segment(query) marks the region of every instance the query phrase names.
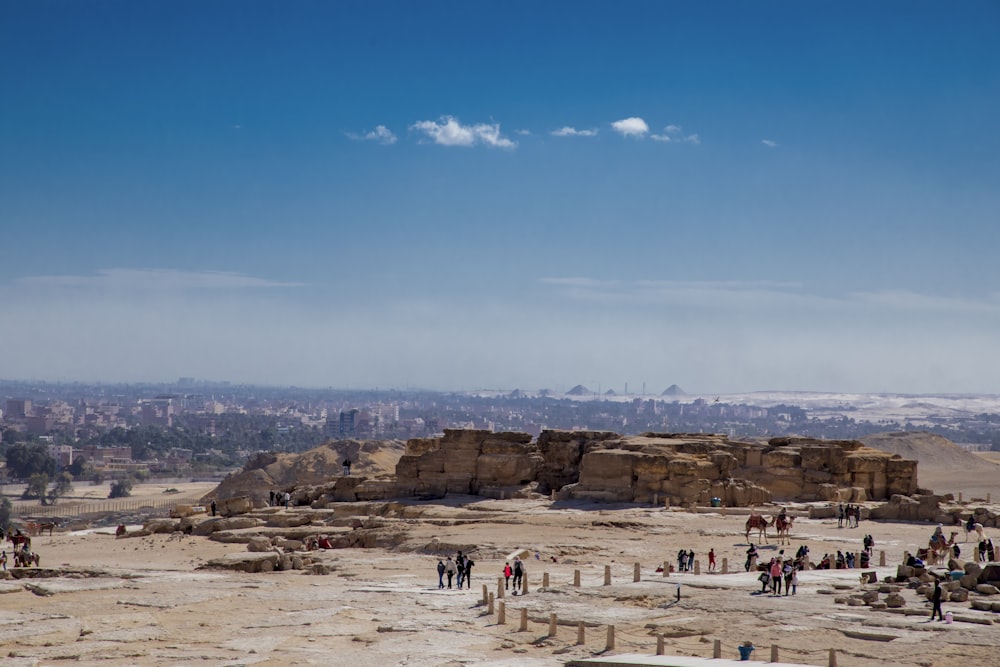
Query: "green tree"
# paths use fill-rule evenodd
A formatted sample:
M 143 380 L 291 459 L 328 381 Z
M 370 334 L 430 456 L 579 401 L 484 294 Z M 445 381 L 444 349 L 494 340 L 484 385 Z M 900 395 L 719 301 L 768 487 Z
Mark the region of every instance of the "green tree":
M 133 487 L 133 483 L 130 477 L 126 477 L 116 481 L 112 484 L 108 498 L 122 498 L 130 496 Z
M 56 470 L 56 460 L 50 456 L 45 445 L 38 443 L 16 443 L 7 449 L 6 456 L 7 466 L 14 477 L 21 479 L 29 478 L 36 474 L 53 475 Z
M 69 473 L 76 479 L 82 478 L 86 473 L 88 466 L 88 462 L 85 456 L 80 455 L 75 457 L 68 469 Z
M 6 444 L 13 444 L 19 441 L 24 439 L 19 431 L 13 428 L 8 428 L 3 431 L 2 442 Z
M 58 498 L 68 495 L 73 489 L 72 483 L 73 479 L 69 472 L 65 471 L 56 476 L 52 489 L 49 490 L 48 499 L 51 504 L 55 504 Z
M 22 495 L 23 499 L 40 499 L 43 505 L 46 504 L 46 494 L 49 481 L 49 476 L 44 473 L 35 473 L 30 476 L 26 487 Z
M 2 497 L 0 500 L 0 528 L 5 533 L 9 532 L 9 531 L 13 510 L 12 504 L 8 498 Z

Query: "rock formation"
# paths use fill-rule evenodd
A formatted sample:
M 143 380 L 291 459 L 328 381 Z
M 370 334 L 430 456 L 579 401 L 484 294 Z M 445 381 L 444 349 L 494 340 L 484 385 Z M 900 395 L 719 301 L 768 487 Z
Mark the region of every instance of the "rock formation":
M 859 502 L 911 495 L 917 491 L 916 462 L 866 447 L 859 442 L 779 437 L 766 442 L 741 442 L 716 434 L 648 433 L 634 437 L 603 431 L 543 431 L 535 442 L 529 434 L 450 429 L 442 437 L 410 439 L 395 466 L 395 476 L 371 477 L 363 475 L 339 476 L 339 468 L 319 470 L 324 466 L 309 466 L 311 477 L 299 480 L 292 495 L 293 504 L 322 508 L 334 502 L 379 500 L 404 497 L 436 498 L 451 494 L 465 494 L 496 498 L 553 495 L 557 498 L 617 502 L 664 502 L 676 505 L 707 504 L 717 497 L 725 506 L 751 506 L 779 500 Z M 222 499 L 238 493 L 264 495 L 273 482 L 290 474 L 299 465 L 290 459 L 243 472 L 241 479 L 224 482 L 213 494 Z M 312 452 L 308 460 L 330 459 Z M 922 508 L 912 508 L 922 516 Z

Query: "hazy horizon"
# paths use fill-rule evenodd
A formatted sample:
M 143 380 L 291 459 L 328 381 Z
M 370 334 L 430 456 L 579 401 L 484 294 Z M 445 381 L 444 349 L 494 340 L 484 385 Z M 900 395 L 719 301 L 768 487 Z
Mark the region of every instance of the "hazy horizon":
M 74 3 L 43 1 L 5 5 L 0 32 L 0 168 L 0 236 L 7 251 L 0 265 L 0 375 L 51 381 L 171 382 L 161 378 L 222 377 L 239 384 L 322 387 L 520 388 L 656 386 L 723 394 L 762 390 L 926 394 L 1000 393 L 1000 355 L 993 354 L 1000 318 L 996 248 L 1000 247 L 1000 6 L 990 2 L 697 3 L 689 2 L 419 3 L 130 2 Z

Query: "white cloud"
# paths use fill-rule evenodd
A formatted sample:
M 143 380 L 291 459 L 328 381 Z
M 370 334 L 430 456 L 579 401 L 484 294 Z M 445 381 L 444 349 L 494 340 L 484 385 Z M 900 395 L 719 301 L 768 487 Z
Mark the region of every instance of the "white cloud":
M 169 269 L 108 269 L 99 271 L 94 275 L 39 275 L 21 277 L 15 281 L 20 284 L 54 287 L 73 287 L 107 289 L 221 289 L 295 287 L 302 287 L 301 283 L 277 281 L 230 272 L 210 271 L 184 271 Z
M 347 136 L 352 139 L 362 141 L 372 141 L 384 145 L 389 145 L 394 144 L 397 140 L 396 135 L 384 125 L 377 125 L 374 130 L 361 135 L 353 133 L 347 133 Z
M 515 147 L 517 143 L 500 135 L 500 127 L 499 123 L 489 124 L 483 123 L 472 125 L 463 125 L 455 118 L 451 116 L 443 116 L 437 121 L 426 120 L 415 122 L 409 129 L 423 133 L 435 143 L 444 146 L 458 146 L 469 147 L 479 144 L 484 144 L 488 146 L 511 149 Z
M 615 121 L 611 123 L 612 128 L 626 137 L 630 136 L 641 137 L 645 136 L 649 131 L 649 126 L 641 117 L 630 117 L 621 120 Z
M 533 133 L 529 130 L 525 129 L 518 129 L 514 131 L 514 133 L 523 136 L 531 136 L 532 134 Z
M 557 130 L 550 132 L 551 136 L 562 137 L 576 136 L 591 137 L 596 136 L 599 130 L 593 129 L 578 130 L 573 127 L 565 126 Z
M 699 134 L 691 134 L 685 135 L 681 126 L 670 124 L 663 128 L 663 133 L 650 135 L 650 138 L 656 141 L 667 143 L 671 142 L 680 143 L 690 143 L 696 145 L 701 144 Z
M 761 143 L 768 147 L 772 148 L 778 146 L 778 143 L 772 140 L 767 139 L 763 139 L 762 138 Z

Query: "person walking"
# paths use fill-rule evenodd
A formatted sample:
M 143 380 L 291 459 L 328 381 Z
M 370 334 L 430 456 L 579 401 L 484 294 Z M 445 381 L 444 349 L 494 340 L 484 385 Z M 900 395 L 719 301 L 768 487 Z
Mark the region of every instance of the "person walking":
M 509 590 L 510 581 L 513 571 L 509 561 L 504 564 L 503 573 L 505 580 L 505 590 Z
M 467 589 L 471 589 L 471 574 L 472 568 L 475 564 L 471 558 L 466 558 L 464 566 L 464 579 Z
M 709 572 L 714 572 L 716 568 L 716 558 L 714 548 L 710 548 L 710 550 L 708 553 L 708 568 Z
M 283 500 L 285 508 L 288 509 L 290 505 L 290 502 L 291 498 L 290 494 L 287 490 L 283 495 Z
M 781 562 L 777 559 L 773 559 L 770 568 L 770 574 L 772 589 L 772 594 L 777 595 L 781 595 L 782 573 L 782 567 Z
M 458 550 L 455 562 L 457 573 L 457 589 L 462 589 L 463 585 L 465 573 L 465 563 L 466 559 L 462 552 Z
M 443 561 L 439 558 L 437 565 L 437 570 L 439 577 L 439 589 L 444 589 L 444 583 L 443 579 L 445 572 L 445 566 Z
M 939 620 L 943 621 L 944 619 L 941 605 L 943 592 L 939 580 L 935 579 L 935 587 L 931 597 L 932 605 L 932 613 L 930 619 L 932 622 L 937 614 Z
M 519 557 L 515 557 L 513 568 L 513 586 L 515 595 L 522 584 L 524 571 L 524 567 L 522 562 Z
M 838 505 L 838 515 L 837 513 L 838 521 L 838 528 L 843 528 L 843 526 L 845 515 L 845 510 L 843 504 Z
M 452 586 L 453 578 L 457 570 L 455 563 L 450 556 L 448 556 L 445 565 L 445 572 L 447 579 L 447 588 L 451 590 Z
M 791 581 L 790 579 L 792 590 L 793 597 L 797 591 L 798 577 L 798 568 L 793 568 L 791 576 Z

